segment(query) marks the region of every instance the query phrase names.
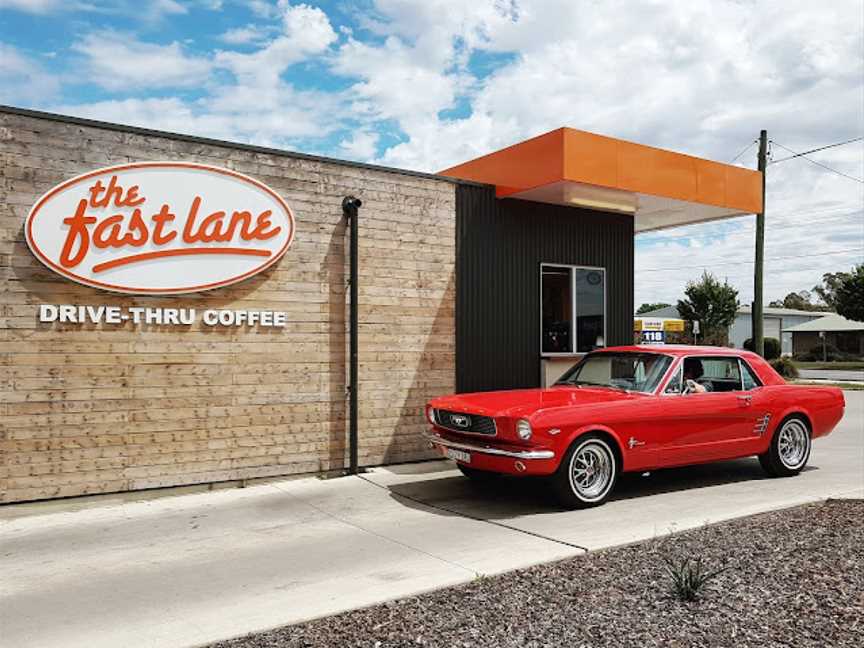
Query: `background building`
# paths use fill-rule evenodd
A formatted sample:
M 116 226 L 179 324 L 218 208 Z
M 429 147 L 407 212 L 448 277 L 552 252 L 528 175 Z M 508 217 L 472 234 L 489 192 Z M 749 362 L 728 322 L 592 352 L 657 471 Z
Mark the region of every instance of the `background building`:
M 785 355 L 793 353 L 793 342 L 791 333 L 785 332 L 788 328 L 825 317 L 831 313 L 771 307 L 764 307 L 763 324 L 763 337 L 772 337 L 781 341 L 781 352 Z M 735 348 L 743 348 L 744 342 L 752 337 L 751 306 L 741 306 L 738 310 L 735 318 L 728 331 L 728 344 Z M 677 307 L 673 305 L 640 314 L 636 317 L 680 318 Z
M 860 358 L 864 358 L 864 322 L 853 321 L 832 313 L 822 318 L 816 319 L 783 329 L 783 335 L 791 337 L 793 352 L 796 356 L 815 352 L 817 358 L 823 349 L 823 341 L 827 349 L 835 349 L 841 353 Z

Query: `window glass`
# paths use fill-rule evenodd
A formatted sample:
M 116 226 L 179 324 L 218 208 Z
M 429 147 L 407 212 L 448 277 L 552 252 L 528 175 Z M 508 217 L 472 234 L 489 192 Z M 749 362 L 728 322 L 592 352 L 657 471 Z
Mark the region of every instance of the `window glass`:
M 596 269 L 575 269 L 576 295 L 577 351 L 582 352 L 588 352 L 604 345 L 604 311 L 605 281 L 604 272 Z
M 542 353 L 567 353 L 573 351 L 572 338 L 572 321 L 573 309 L 572 272 L 570 268 L 565 267 L 543 266 L 541 278 L 542 288 Z
M 576 268 L 543 264 L 541 268 L 541 349 L 543 354 L 560 353 L 589 352 L 605 345 L 605 271 L 601 269 Z
M 682 391 L 682 373 L 680 367 L 676 371 L 674 375 L 667 384 L 664 393 L 669 394 L 680 394 Z
M 564 375 L 557 384 L 583 385 L 605 387 L 650 393 L 654 391 L 671 363 L 671 358 L 659 354 L 643 353 L 614 353 L 603 352 L 588 355 Z
M 740 365 L 737 358 L 707 357 L 700 358 L 685 358 L 683 365 L 684 379 L 693 380 L 703 386 L 710 392 L 741 391 L 741 382 Z
M 750 390 L 762 385 L 761 383 L 749 366 L 742 360 L 741 362 L 743 383 L 744 390 Z

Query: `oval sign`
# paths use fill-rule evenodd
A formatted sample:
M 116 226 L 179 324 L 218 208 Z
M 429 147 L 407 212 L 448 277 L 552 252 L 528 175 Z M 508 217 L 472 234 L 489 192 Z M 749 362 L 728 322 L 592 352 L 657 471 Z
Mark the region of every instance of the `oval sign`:
M 59 184 L 41 197 L 30 212 L 24 228 L 29 249 L 48 267 L 66 278 L 93 287 L 131 294 L 179 294 L 212 289 L 241 281 L 271 266 L 285 253 L 294 237 L 295 221 L 291 209 L 275 191 L 252 178 L 227 169 L 190 162 L 137 162 L 95 170 Z

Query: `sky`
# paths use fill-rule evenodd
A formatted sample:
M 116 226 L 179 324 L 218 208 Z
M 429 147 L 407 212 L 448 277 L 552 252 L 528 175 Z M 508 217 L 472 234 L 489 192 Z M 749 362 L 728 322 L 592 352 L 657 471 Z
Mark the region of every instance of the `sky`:
M 860 141 L 784 162 L 787 155 L 864 136 L 864 0 L 758 2 L 754 0 L 619 1 L 557 0 L 338 0 L 302 3 L 285 0 L 0 0 L 0 103 L 165 130 L 432 172 L 565 125 L 754 169 L 758 131 L 766 128 L 773 143 L 767 177 L 765 296 L 779 300 L 790 291 L 811 290 L 825 272 L 845 271 L 864 259 L 864 146 Z M 754 216 L 639 235 L 636 244 L 636 303 L 679 300 L 687 283 L 708 270 L 736 287 L 742 304 L 752 301 Z

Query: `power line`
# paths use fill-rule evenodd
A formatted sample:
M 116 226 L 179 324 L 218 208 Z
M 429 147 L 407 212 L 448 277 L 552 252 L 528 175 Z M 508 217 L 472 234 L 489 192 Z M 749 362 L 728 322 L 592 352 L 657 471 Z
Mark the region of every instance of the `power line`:
M 739 265 L 747 263 L 754 263 L 754 261 L 739 260 L 727 262 L 706 264 L 693 264 L 688 266 L 684 266 L 661 268 L 653 268 L 638 270 L 635 272 L 646 272 L 669 271 L 688 269 L 694 267 L 714 267 L 730 265 Z M 803 255 L 784 256 L 780 257 L 766 258 L 766 261 L 797 259 L 841 254 L 856 252 L 864 252 L 864 247 L 860 248 L 853 248 L 849 249 Z
M 742 227 L 720 232 L 710 232 L 698 234 L 689 234 L 685 236 L 676 237 L 672 236 L 649 238 L 651 234 L 645 234 L 643 238 L 637 239 L 637 242 L 645 243 L 649 244 L 658 242 L 669 241 L 682 241 L 692 239 L 696 239 L 727 236 L 733 234 L 746 233 L 755 231 L 755 227 Z M 774 231 L 808 226 L 814 224 L 839 220 L 848 218 L 859 214 L 863 210 L 858 210 L 849 212 L 845 214 L 821 219 L 814 219 L 799 223 L 787 223 L 780 225 L 772 226 L 768 231 L 769 234 Z M 809 214 L 798 214 L 801 216 L 809 216 Z M 858 223 L 850 223 L 850 225 L 854 225 Z
M 830 167 L 807 157 L 802 153 L 798 153 L 776 142 L 774 144 L 795 155 L 792 157 L 800 157 L 809 162 L 835 174 L 844 177 L 864 185 L 864 180 L 858 178 L 844 173 Z M 793 158 L 784 158 L 788 160 Z
M 736 161 L 754 146 L 759 140 L 754 140 L 727 164 L 732 164 Z
M 858 137 L 841 142 L 820 147 L 777 160 L 773 160 L 770 164 L 775 164 L 796 158 L 805 156 L 810 154 L 816 152 L 864 140 L 864 137 Z M 779 144 L 777 145 L 784 149 L 786 148 Z

